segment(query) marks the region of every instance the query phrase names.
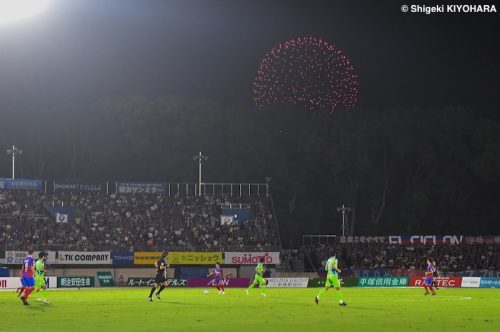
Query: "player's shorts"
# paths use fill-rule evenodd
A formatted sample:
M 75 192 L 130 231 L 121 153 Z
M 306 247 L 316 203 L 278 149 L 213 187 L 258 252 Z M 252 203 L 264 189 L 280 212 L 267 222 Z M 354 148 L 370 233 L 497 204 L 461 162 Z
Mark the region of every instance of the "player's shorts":
M 425 284 L 430 286 L 432 285 L 433 279 L 428 277 L 426 277 L 425 282 Z
M 340 282 L 337 275 L 332 274 L 328 274 L 326 279 L 325 282 L 325 287 L 332 287 L 339 288 L 340 286 Z
M 266 285 L 266 281 L 265 280 L 260 274 L 256 274 L 254 278 L 254 279 L 253 283 L 256 284 L 258 283 L 260 285 Z
M 438 277 L 438 272 L 433 272 L 433 277 Z
M 21 279 L 21 283 L 23 287 L 33 287 L 35 284 L 34 278 L 32 277 L 24 277 L 24 275 Z
M 46 285 L 45 279 L 42 275 L 42 277 L 36 277 L 35 280 L 35 287 L 39 289 L 42 288 Z
M 215 278 L 214 281 L 214 285 L 220 285 L 218 284 L 222 283 L 222 279 L 220 278 Z
M 167 281 L 167 279 L 165 275 L 165 273 L 161 272 L 162 273 L 157 273 L 155 278 L 155 282 L 156 284 L 160 284 L 166 281 Z

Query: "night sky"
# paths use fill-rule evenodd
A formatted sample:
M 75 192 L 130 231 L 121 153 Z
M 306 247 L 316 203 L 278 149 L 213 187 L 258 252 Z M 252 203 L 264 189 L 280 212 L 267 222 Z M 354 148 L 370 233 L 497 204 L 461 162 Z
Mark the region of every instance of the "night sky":
M 46 12 L 32 19 L 0 26 L 0 142 L 4 148 L 15 144 L 26 150 L 18 164 L 19 178 L 194 182 L 198 173 L 191 156 L 201 150 L 211 157 L 205 168 L 206 181 L 262 182 L 265 177 L 272 177 L 272 191 L 276 198 L 277 215 L 288 222 L 286 230 L 291 238 L 305 232 L 338 233 L 336 204 L 356 206 L 357 223 L 352 222 L 351 233 L 378 234 L 420 232 L 424 234 L 461 232 L 490 234 L 499 232 L 500 211 L 497 192 L 500 181 L 500 118 L 497 105 L 500 94 L 500 13 L 402 13 L 401 6 L 410 2 L 335 1 L 251 0 L 54 0 Z M 260 63 L 267 53 L 281 43 L 300 37 L 318 37 L 341 50 L 350 60 L 359 77 L 358 103 L 350 112 L 341 107 L 333 117 L 327 112 L 311 112 L 288 105 L 258 111 L 253 99 L 253 83 Z M 9 156 L 0 154 L 0 175 L 10 174 Z
M 248 105 L 252 104 L 252 84 L 258 64 L 266 52 L 281 42 L 301 36 L 320 37 L 337 46 L 350 58 L 359 75 L 360 87 L 359 106 L 374 108 L 399 105 L 442 106 L 450 105 L 481 106 L 484 112 L 495 114 L 494 106 L 500 94 L 500 70 L 499 14 L 443 14 L 401 13 L 399 2 L 379 4 L 374 2 L 344 1 L 239 1 L 189 0 L 167 1 L 110 0 L 106 1 L 85 0 L 55 1 L 44 14 L 31 20 L 0 27 L 0 104 L 20 112 L 27 103 L 50 106 L 66 102 L 83 102 L 109 96 L 133 94 L 156 95 L 177 95 L 185 97 L 205 97 Z

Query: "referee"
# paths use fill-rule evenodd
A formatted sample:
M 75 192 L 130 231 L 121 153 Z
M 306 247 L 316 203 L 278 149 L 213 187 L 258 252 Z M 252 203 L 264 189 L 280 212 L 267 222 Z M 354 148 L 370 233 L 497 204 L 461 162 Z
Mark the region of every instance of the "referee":
M 168 256 L 168 251 L 164 251 L 160 259 L 155 262 L 155 268 L 157 269 L 155 279 L 155 283 L 150 292 L 148 299 L 151 303 L 153 301 L 152 297 L 155 290 L 159 287 L 159 289 L 155 294 L 158 299 L 160 299 L 160 294 L 165 287 L 167 287 L 167 269 L 169 266 L 168 261 L 166 257 Z

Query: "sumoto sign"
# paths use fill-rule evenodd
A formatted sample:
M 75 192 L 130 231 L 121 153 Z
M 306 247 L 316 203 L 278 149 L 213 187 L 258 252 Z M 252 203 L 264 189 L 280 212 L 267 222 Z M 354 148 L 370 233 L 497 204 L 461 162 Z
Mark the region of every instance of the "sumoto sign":
M 224 264 L 241 265 L 257 265 L 262 257 L 264 260 L 264 264 L 280 264 L 280 252 L 225 252 L 224 257 Z

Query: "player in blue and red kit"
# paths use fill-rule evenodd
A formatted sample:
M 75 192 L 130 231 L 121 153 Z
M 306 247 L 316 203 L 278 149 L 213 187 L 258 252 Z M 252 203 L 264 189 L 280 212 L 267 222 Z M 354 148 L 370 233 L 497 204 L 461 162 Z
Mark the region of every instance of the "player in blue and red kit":
M 34 277 L 35 272 L 34 269 L 34 260 L 32 256 L 33 252 L 34 251 L 30 250 L 27 257 L 23 260 L 23 264 L 21 269 L 22 273 L 21 280 L 22 288 L 21 295 L 20 299 L 21 299 L 24 305 L 28 305 L 28 301 L 29 296 L 34 289 L 35 282 Z
M 432 295 L 436 295 L 436 294 L 432 286 L 433 281 L 433 277 L 434 271 L 435 273 L 434 267 L 429 259 L 427 261 L 427 268 L 425 272 L 425 278 L 424 287 L 426 291 L 424 295 L 428 295 L 429 294 L 429 290 L 431 291 Z
M 207 276 L 210 277 L 214 276 L 214 287 L 218 288 L 218 293 L 221 294 L 225 294 L 223 278 L 223 272 L 221 267 L 220 266 L 219 262 L 215 263 L 215 267 L 212 272 Z

